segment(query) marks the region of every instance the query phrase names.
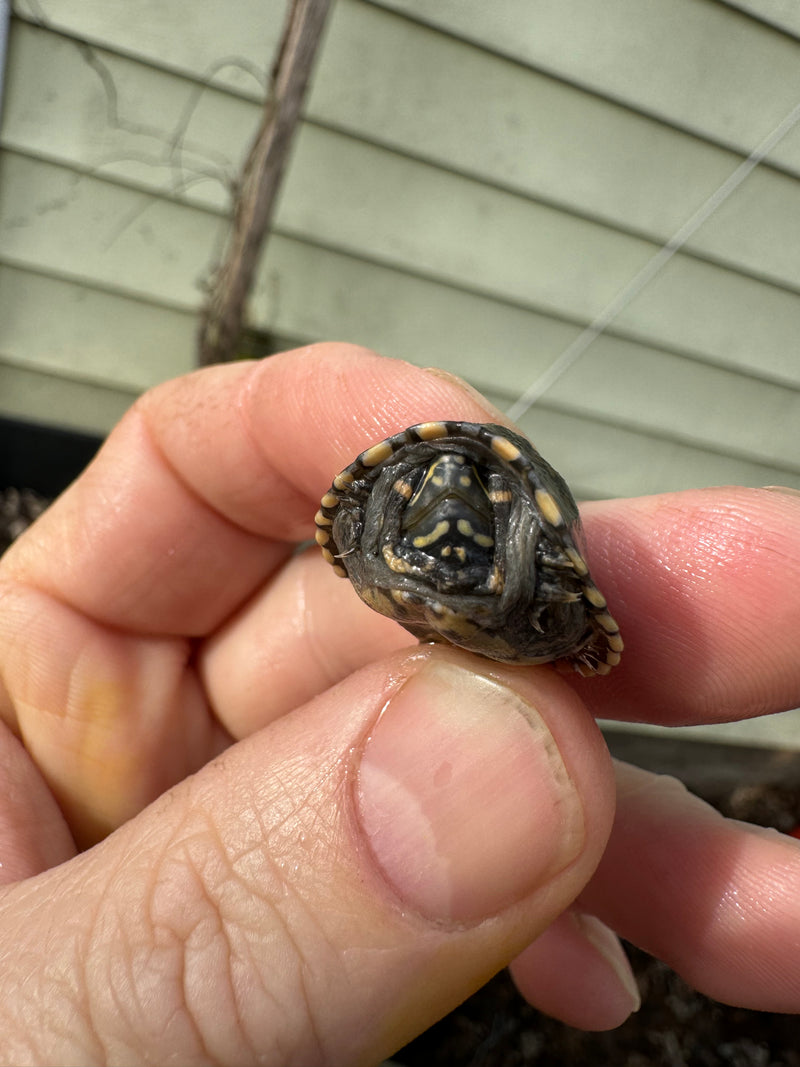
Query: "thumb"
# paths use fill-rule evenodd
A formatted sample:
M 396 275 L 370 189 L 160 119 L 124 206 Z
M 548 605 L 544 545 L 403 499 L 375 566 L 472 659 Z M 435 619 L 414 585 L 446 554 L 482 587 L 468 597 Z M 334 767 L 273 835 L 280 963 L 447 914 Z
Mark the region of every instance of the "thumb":
M 612 819 L 613 785 L 610 763 L 595 725 L 572 691 L 552 671 L 503 669 L 456 651 L 424 648 L 372 665 L 238 745 L 169 793 L 93 850 L 35 879 L 9 887 L 1 898 L 0 1059 L 5 1062 L 148 1062 L 372 1065 L 414 1037 L 514 957 L 570 903 L 589 879 L 602 853 Z

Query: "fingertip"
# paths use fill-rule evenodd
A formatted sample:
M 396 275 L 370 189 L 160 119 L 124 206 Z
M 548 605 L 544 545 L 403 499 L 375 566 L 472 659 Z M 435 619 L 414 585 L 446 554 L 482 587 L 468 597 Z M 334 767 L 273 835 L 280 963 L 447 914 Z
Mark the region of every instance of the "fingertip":
M 400 360 L 388 358 L 362 347 L 343 343 L 321 343 L 273 356 L 261 362 L 254 375 L 248 401 L 250 426 L 266 455 L 285 454 L 288 445 L 297 482 L 316 501 L 336 473 L 364 448 L 418 422 L 446 419 L 484 421 L 492 418 L 493 408 L 477 393 L 459 379 Z M 281 404 L 275 405 L 275 396 L 281 397 Z
M 795 938 L 800 919 L 797 889 L 800 879 L 800 846 L 792 838 L 729 820 L 674 779 L 618 763 L 618 812 L 611 838 L 593 878 L 581 895 L 581 904 L 636 945 L 667 963 L 695 988 L 723 1002 L 766 1011 L 797 1012 L 800 1002 L 800 963 L 786 947 Z
M 641 998 L 636 980 L 625 952 L 616 934 L 596 917 L 571 909 L 563 914 L 511 964 L 510 969 L 519 992 L 537 1009 L 575 1028 L 590 1031 L 602 1031 L 616 1028 L 641 1007 Z

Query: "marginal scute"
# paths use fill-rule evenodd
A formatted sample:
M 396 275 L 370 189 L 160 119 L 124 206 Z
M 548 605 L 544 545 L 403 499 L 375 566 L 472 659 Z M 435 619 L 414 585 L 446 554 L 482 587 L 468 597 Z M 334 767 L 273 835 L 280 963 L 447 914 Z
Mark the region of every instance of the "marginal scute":
M 370 448 L 360 455 L 360 462 L 366 467 L 373 467 L 383 462 L 391 456 L 393 452 L 391 445 L 387 442 L 382 442 Z
M 591 605 L 596 608 L 601 609 L 606 609 L 607 602 L 596 586 L 586 582 L 584 586 L 584 594 Z
M 447 641 L 488 658 L 508 663 L 533 664 L 563 659 L 583 676 L 605 675 L 620 662 L 623 643 L 617 626 L 579 548 L 582 543 L 576 504 L 566 484 L 525 438 L 508 428 L 494 425 L 437 421 L 418 424 L 368 448 L 336 476 L 316 516 L 316 541 L 337 575 L 348 577 L 361 599 L 373 609 L 396 620 L 419 639 Z
M 447 425 L 443 422 L 427 422 L 429 423 L 418 424 L 414 429 L 418 437 L 422 440 L 429 441 L 439 439 L 447 435 Z
M 353 474 L 349 470 L 344 470 L 335 477 L 333 481 L 333 487 L 340 491 L 345 491 L 353 484 L 354 478 Z
M 567 557 L 578 575 L 583 576 L 588 575 L 588 566 L 578 551 L 569 545 L 564 551 Z
M 507 438 L 500 436 L 496 436 L 492 438 L 491 445 L 492 450 L 501 458 L 509 462 L 513 462 L 520 458 L 520 450 L 511 442 Z
M 534 493 L 535 499 L 540 511 L 547 522 L 552 526 L 557 527 L 563 524 L 563 517 L 555 500 L 549 491 L 541 489 L 536 489 Z

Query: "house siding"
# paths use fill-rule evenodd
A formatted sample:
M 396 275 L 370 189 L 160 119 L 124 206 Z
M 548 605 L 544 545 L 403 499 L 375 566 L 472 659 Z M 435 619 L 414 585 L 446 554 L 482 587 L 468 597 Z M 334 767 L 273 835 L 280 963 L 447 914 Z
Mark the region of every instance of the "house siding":
M 249 311 L 255 327 L 302 343 L 330 337 L 367 344 L 390 355 L 459 372 L 505 407 L 569 345 L 800 99 L 800 42 L 790 9 L 775 1 L 724 4 L 708 0 L 505 0 L 492 6 L 472 0 L 338 0 L 333 11 Z M 140 391 L 193 365 L 197 309 L 225 231 L 231 185 L 256 124 L 263 89 L 256 76 L 268 69 L 284 16 L 283 2 L 38 0 L 35 8 L 19 0 L 12 20 L 0 152 L 0 411 L 105 431 Z M 582 496 L 627 495 L 723 482 L 800 484 L 800 126 L 790 133 L 521 422 Z

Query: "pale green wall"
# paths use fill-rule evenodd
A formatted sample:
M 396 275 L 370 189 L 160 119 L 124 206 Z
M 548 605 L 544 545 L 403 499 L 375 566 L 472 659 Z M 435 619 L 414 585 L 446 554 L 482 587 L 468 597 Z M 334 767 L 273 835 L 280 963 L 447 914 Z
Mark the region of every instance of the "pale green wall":
M 383 0 L 337 0 L 253 303 L 253 322 L 266 330 L 302 341 L 327 337 L 359 341 L 384 352 L 463 373 L 505 406 L 567 346 L 800 98 L 800 19 L 793 4 L 764 0 L 726 4 L 711 0 Z M 252 72 L 267 70 L 285 11 L 280 0 L 36 0 L 18 0 L 12 29 L 5 114 L 0 140 L 0 411 L 40 416 L 46 398 L 64 396 L 64 421 L 104 430 L 140 389 L 192 366 L 195 311 L 224 226 L 228 185 L 257 121 L 260 91 Z M 523 422 L 541 448 L 585 495 L 628 494 L 720 482 L 800 484 L 800 130 L 798 126 Z

